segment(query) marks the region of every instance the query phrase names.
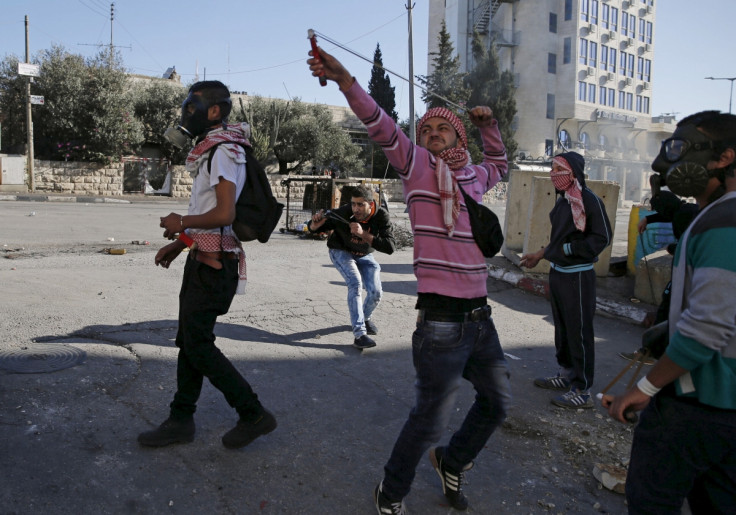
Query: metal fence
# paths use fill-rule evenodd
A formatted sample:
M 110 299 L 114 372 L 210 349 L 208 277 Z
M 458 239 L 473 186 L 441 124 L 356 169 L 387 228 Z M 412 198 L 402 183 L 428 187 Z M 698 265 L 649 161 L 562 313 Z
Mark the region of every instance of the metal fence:
M 379 205 L 385 206 L 386 202 L 381 180 L 352 178 L 346 179 L 335 179 L 328 177 L 311 177 L 307 178 L 287 178 L 281 183 L 287 188 L 285 226 L 282 230 L 299 233 L 303 232 L 304 224 L 311 219 L 312 215 L 322 209 L 333 209 L 350 202 L 352 188 L 359 185 L 373 185 L 374 199 Z

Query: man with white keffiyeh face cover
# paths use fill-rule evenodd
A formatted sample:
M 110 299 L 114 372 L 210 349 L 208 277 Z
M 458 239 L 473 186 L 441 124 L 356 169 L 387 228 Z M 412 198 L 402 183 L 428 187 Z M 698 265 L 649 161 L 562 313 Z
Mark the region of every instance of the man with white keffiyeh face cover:
M 596 279 L 593 267 L 599 255 L 611 242 L 612 233 L 610 223 L 602 200 L 586 187 L 584 173 L 584 158 L 576 152 L 568 152 L 553 157 L 550 177 L 558 195 L 555 205 L 550 213 L 551 232 L 549 245 L 535 252 L 522 255 L 520 266 L 534 268 L 543 257 L 550 262 L 549 286 L 555 330 L 556 358 L 560 369 L 557 375 L 535 379 L 534 384 L 542 388 L 568 391 L 552 400 L 553 405 L 568 408 L 592 408 L 593 402 L 589 390 L 593 383 L 594 373 L 594 338 L 593 319 L 596 301 Z
M 487 268 L 484 256 L 474 239 L 465 202 L 458 185 L 477 202 L 482 202 L 482 196 L 507 174 L 507 160 L 497 123 L 489 106 L 478 106 L 468 110 L 469 119 L 479 130 L 483 144 L 483 161 L 479 164 L 469 164 L 465 127 L 455 114 L 445 108 L 431 108 L 420 121 L 417 129 L 418 143 L 414 144 L 333 56 L 319 49 L 320 57 L 308 61 L 313 74 L 337 82 L 352 109 L 365 125 L 372 140 L 381 146 L 389 161 L 401 178 L 414 236 L 414 269 L 417 280 L 417 325 L 412 337 L 413 361 L 416 373 L 416 401 L 385 466 L 383 480 L 373 491 L 379 513 L 399 514 L 404 512 L 403 498 L 409 493 L 419 461 L 428 449 L 430 462 L 440 477 L 443 491 L 452 508 L 463 510 L 469 505 L 462 491 L 463 477 L 492 434 L 505 418 L 510 399 L 509 373 L 487 300 Z M 462 378 L 471 382 L 478 394 L 462 425 L 444 446 L 430 448 L 445 431 Z

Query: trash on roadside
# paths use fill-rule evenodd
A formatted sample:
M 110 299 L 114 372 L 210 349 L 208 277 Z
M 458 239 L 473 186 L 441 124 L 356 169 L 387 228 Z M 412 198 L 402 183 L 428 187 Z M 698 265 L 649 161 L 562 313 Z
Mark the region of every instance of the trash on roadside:
M 103 250 L 104 253 L 112 255 L 121 255 L 126 254 L 126 249 L 122 248 L 112 249 L 114 248 L 107 248 Z
M 107 241 L 113 242 L 115 241 L 114 237 L 109 237 L 108 236 Z
M 133 245 L 150 245 L 149 241 L 145 240 L 134 240 L 130 242 Z
M 36 216 L 36 212 L 34 211 L 32 211 L 28 216 L 32 217 L 35 216 Z

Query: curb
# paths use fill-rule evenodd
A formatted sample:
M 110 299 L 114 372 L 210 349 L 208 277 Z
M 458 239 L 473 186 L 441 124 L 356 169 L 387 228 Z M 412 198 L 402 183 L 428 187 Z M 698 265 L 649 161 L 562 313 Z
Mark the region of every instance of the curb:
M 66 202 L 89 203 L 110 203 L 131 204 L 129 200 L 105 197 L 59 196 L 33 195 L 0 195 L 0 201 L 52 202 Z
M 549 285 L 547 280 L 534 277 L 526 276 L 524 273 L 506 269 L 492 264 L 488 264 L 488 276 L 494 279 L 500 280 L 529 293 L 549 299 Z M 605 314 L 626 319 L 633 323 L 640 325 L 644 322 L 647 312 L 646 310 L 613 300 L 597 297 L 596 302 L 596 311 Z

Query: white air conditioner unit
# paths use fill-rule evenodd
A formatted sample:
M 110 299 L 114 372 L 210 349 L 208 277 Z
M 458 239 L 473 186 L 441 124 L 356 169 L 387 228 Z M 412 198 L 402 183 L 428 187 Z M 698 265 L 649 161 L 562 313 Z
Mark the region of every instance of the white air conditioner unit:
M 652 14 L 653 10 L 653 6 L 649 5 L 646 8 L 646 13 L 648 14 Z
M 650 88 L 650 84 L 648 82 L 644 82 L 642 85 L 642 89 L 645 90 L 649 90 Z
M 594 24 L 590 24 L 587 26 L 587 30 L 588 34 L 595 34 L 597 29 L 597 26 Z
M 589 76 L 593 76 L 595 72 L 595 68 L 593 67 L 587 67 L 586 72 L 586 76 L 591 77 Z
M 626 86 L 630 86 L 632 83 L 632 79 L 627 77 L 626 79 L 625 77 L 625 84 Z
M 651 44 L 647 43 L 644 46 L 644 52 L 651 52 Z
M 615 77 L 615 75 L 614 74 L 609 72 L 608 74 L 607 72 L 606 79 L 608 81 L 613 81 Z
M 609 31 L 607 36 L 609 41 L 615 41 L 617 37 L 617 33 L 614 31 Z
M 624 41 L 624 43 L 626 47 L 630 47 L 634 45 L 634 39 L 632 38 L 626 38 Z

